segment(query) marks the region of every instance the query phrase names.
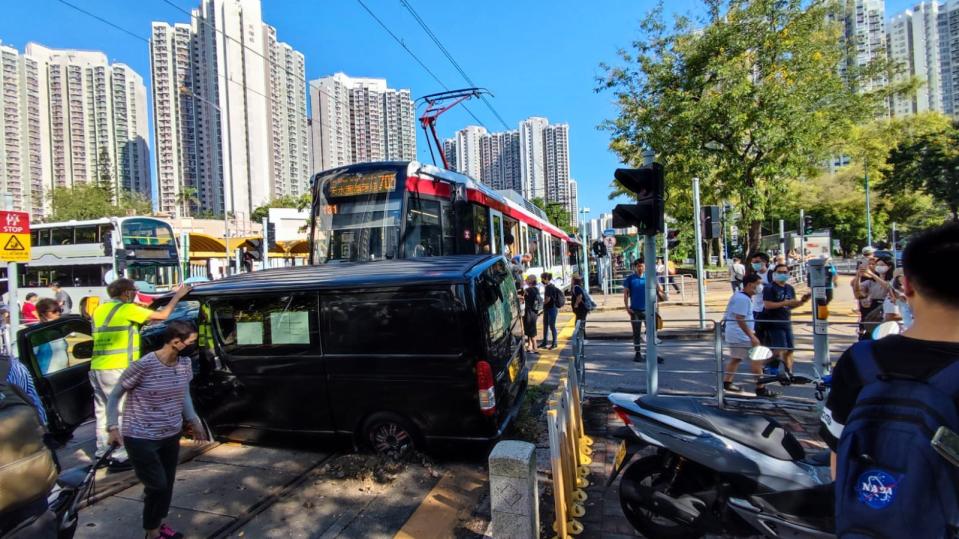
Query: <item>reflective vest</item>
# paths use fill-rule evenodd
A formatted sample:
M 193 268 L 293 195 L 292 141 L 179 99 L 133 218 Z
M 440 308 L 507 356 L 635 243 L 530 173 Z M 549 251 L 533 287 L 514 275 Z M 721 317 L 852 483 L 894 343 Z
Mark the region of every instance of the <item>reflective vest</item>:
M 136 304 L 112 300 L 97 307 L 93 315 L 93 332 L 94 346 L 91 364 L 91 370 L 124 369 L 133 361 L 139 360 L 140 336 L 140 324 L 147 319 L 151 311 Z

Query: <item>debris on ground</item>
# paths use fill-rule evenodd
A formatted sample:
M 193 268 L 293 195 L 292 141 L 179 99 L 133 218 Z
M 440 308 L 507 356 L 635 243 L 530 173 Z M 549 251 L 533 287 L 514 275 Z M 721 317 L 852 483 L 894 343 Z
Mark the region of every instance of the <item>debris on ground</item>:
M 525 398 L 516 417 L 513 422 L 510 438 L 529 442 L 534 444 L 538 444 L 547 431 L 544 416 L 547 402 L 549 395 L 549 390 L 541 386 L 529 386 Z
M 395 458 L 377 454 L 361 454 L 355 453 L 338 456 L 323 465 L 320 470 L 323 475 L 334 479 L 355 480 L 367 483 L 374 483 L 382 485 L 390 484 L 404 471 L 411 465 L 420 466 L 432 477 L 439 477 L 440 473 L 435 469 L 432 460 L 422 453 L 413 451 L 399 458 Z

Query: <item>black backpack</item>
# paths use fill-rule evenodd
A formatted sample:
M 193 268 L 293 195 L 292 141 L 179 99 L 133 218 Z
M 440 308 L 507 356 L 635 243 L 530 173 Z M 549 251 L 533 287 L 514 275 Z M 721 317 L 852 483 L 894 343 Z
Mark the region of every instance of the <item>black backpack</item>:
M 57 471 L 52 452 L 44 443 L 44 428 L 40 421 L 38 412 L 18 388 L 8 383 L 7 379 L 12 360 L 0 357 L 0 514 L 15 510 L 46 496 L 56 481 Z
M 553 307 L 558 309 L 565 306 L 565 294 L 556 286 L 551 284 L 551 293 L 553 300 Z

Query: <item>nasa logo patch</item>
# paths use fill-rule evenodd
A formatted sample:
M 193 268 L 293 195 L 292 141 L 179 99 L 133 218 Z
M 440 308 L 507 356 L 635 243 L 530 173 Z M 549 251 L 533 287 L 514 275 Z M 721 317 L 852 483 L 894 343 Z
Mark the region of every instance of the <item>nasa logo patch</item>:
M 883 509 L 889 506 L 894 500 L 897 486 L 897 481 L 893 476 L 886 472 L 878 469 L 871 469 L 862 474 L 859 478 L 855 487 L 857 492 L 858 498 L 861 502 L 874 509 Z

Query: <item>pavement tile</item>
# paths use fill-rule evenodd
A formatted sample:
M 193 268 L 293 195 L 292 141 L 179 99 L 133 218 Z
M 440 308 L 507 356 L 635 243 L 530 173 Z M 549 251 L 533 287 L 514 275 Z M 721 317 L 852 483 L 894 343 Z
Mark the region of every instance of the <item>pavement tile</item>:
M 109 538 L 142 537 L 141 529 L 142 503 L 138 500 L 115 497 L 108 503 L 99 503 L 86 508 L 80 512 L 80 521 L 75 537 L 79 539 L 98 539 Z M 232 521 L 231 517 L 215 514 L 172 507 L 166 522 L 172 527 L 188 537 L 204 538 Z
M 233 517 L 240 515 L 260 500 L 274 493 L 295 478 L 297 474 L 275 470 L 267 473 L 260 468 L 193 461 L 178 467 L 172 505 L 178 508 Z M 135 500 L 141 499 L 143 488 L 139 484 L 118 494 L 117 497 Z

